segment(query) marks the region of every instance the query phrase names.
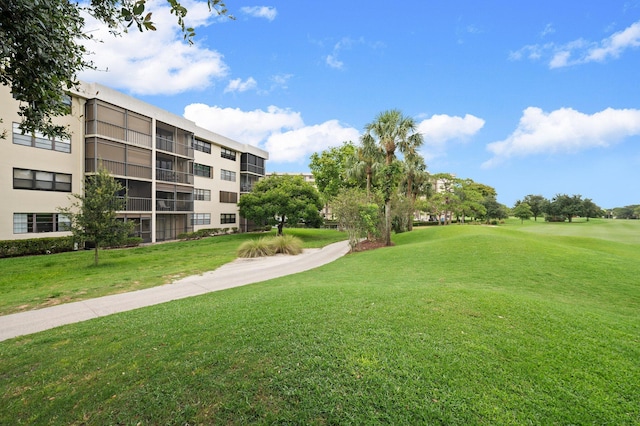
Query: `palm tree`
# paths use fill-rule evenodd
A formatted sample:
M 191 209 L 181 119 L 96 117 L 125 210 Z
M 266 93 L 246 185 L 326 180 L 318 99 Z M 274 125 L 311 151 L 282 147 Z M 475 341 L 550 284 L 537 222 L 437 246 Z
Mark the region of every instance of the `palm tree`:
M 365 133 L 362 137 L 363 144 L 377 144 L 385 155 L 386 179 L 384 192 L 385 204 L 385 242 L 386 246 L 391 246 L 391 196 L 397 188 L 398 167 L 394 163 L 396 148 L 404 155 L 415 153 L 417 148 L 423 144 L 423 136 L 417 132 L 417 126 L 413 118 L 404 116 L 399 110 L 393 109 L 379 113 L 375 120 L 365 126 Z
M 367 201 L 371 201 L 371 189 L 374 176 L 384 163 L 384 155 L 380 149 L 371 138 L 363 138 L 360 145 L 356 150 L 355 155 L 351 158 L 346 170 L 347 178 L 353 178 L 360 179 L 365 176 L 366 182 Z
M 415 208 L 415 203 L 418 195 L 426 193 L 425 187 L 429 181 L 429 175 L 426 169 L 426 165 L 423 157 L 419 154 L 414 152 L 409 154 L 405 155 L 403 164 L 404 180 L 404 186 L 406 186 L 406 196 L 411 204 L 411 208 L 410 217 L 408 217 L 408 230 L 411 231 L 413 227 L 413 215 Z

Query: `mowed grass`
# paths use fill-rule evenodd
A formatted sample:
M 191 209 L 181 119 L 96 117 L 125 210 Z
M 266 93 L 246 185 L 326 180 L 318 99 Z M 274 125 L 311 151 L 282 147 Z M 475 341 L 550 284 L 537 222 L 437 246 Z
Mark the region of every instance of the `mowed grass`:
M 44 256 L 0 259 L 0 314 L 6 314 L 134 290 L 170 283 L 183 277 L 213 270 L 235 259 L 237 249 L 243 241 L 276 234 L 271 233 L 225 235 L 191 241 L 172 242 L 128 249 L 101 250 L 99 266 L 93 266 L 93 251 L 82 251 Z M 288 229 L 285 233 L 303 238 L 305 248 L 320 247 L 346 238 L 344 233 L 333 231 L 320 232 L 310 229 Z
M 395 247 L 353 254 L 315 270 L 283 278 L 93 320 L 0 343 L 0 424 L 428 424 L 491 425 L 640 424 L 640 245 L 631 238 L 593 238 L 602 226 L 615 228 L 618 222 L 592 221 L 574 236 L 533 230 L 548 224 L 527 224 L 511 221 L 500 227 L 468 226 L 432 227 L 394 236 Z M 627 231 L 640 237 L 640 221 Z

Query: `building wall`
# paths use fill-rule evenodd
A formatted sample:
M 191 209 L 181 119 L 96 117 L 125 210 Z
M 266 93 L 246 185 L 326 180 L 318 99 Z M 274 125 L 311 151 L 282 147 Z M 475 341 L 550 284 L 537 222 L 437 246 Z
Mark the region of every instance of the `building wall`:
M 17 113 L 19 105 L 13 100 L 8 87 L 0 86 L 0 130 L 7 129 L 7 138 L 1 141 L 4 155 L 0 159 L 0 194 L 4 201 L 0 206 L 0 239 L 32 238 L 64 235 L 64 232 L 14 233 L 14 213 L 56 213 L 58 207 L 70 206 L 70 193 L 81 193 L 84 176 L 104 167 L 127 188 L 128 200 L 126 211 L 119 212 L 119 217 L 136 222 L 136 229 L 147 242 L 173 239 L 182 232 L 207 228 L 239 228 L 240 219 L 236 202 L 221 202 L 232 200 L 240 197 L 241 156 L 244 152 L 268 160 L 268 153 L 256 147 L 238 142 L 197 126 L 191 121 L 104 86 L 93 83 L 82 83 L 72 94 L 72 114 L 59 118 L 59 123 L 68 125 L 72 135 L 70 152 L 60 152 L 13 143 L 12 123 L 20 121 Z M 19 189 L 14 188 L 14 168 L 57 173 L 64 179 L 71 174 L 71 191 L 65 192 Z M 199 172 L 208 168 L 211 172 L 210 177 L 197 176 Z M 198 145 L 209 145 L 209 153 L 198 150 Z M 209 193 L 209 200 L 199 200 L 204 192 Z M 226 157 L 235 152 L 235 160 Z M 25 143 L 24 138 L 17 137 L 18 142 Z
M 34 146 L 21 145 L 13 142 L 25 142 L 21 134 L 14 135 L 14 123 L 20 123 L 21 119 L 17 114 L 19 103 L 12 98 L 9 88 L 0 84 L 0 133 L 5 132 L 5 139 L 0 139 L 1 152 L 0 161 L 0 193 L 2 201 L 0 205 L 0 240 L 33 238 L 35 236 L 59 236 L 69 234 L 64 232 L 50 232 L 39 235 L 32 233 L 14 233 L 14 214 L 56 214 L 59 207 L 67 207 L 71 205 L 71 194 L 80 192 L 82 188 L 83 174 L 83 141 L 82 134 L 84 107 L 84 99 L 72 97 L 71 114 L 54 120 L 56 124 L 67 125 L 72 135 L 68 153 Z M 14 189 L 14 169 L 30 170 L 40 172 L 50 172 L 71 176 L 71 184 L 68 192 L 30 189 Z M 43 146 L 48 143 L 43 139 L 36 145 Z M 45 185 L 34 184 L 34 186 L 46 186 L 46 182 L 41 182 Z

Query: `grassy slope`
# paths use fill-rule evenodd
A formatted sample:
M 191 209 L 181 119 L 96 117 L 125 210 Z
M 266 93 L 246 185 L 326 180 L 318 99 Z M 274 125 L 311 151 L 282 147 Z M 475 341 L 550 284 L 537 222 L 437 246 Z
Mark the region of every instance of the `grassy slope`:
M 86 322 L 0 344 L 0 423 L 37 422 L 105 424 L 110 423 L 277 423 L 506 424 L 640 424 L 640 289 L 638 285 L 640 245 L 629 239 L 622 243 L 580 236 L 556 236 L 541 229 L 546 225 L 519 226 L 515 224 L 503 227 L 455 226 L 421 229 L 395 237 L 396 247 L 351 255 L 318 269 L 298 275 Z M 589 229 L 591 235 L 609 223 L 595 223 Z
M 93 266 L 93 251 L 83 251 L 46 256 L 0 259 L 0 314 L 5 314 L 134 290 L 165 284 L 188 275 L 194 275 L 213 270 L 235 258 L 237 249 L 241 242 L 249 238 L 259 238 L 254 234 L 238 234 L 203 239 L 194 241 L 174 242 L 122 250 L 102 250 L 98 267 Z M 345 234 L 333 231 L 320 232 L 304 229 L 291 229 L 286 232 L 303 238 L 306 248 L 320 247 L 329 243 L 345 239 Z

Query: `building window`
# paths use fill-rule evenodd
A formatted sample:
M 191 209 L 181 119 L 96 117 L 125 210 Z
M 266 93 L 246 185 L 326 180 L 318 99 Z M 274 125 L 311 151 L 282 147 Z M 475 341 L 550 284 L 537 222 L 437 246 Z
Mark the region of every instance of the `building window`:
M 71 192 L 71 175 L 69 174 L 21 169 L 13 168 L 13 188 L 16 189 L 41 190 L 48 191 Z
M 211 191 L 206 189 L 194 189 L 194 200 L 199 201 L 211 201 Z
M 200 176 L 210 178 L 212 178 L 212 167 L 205 165 L 194 163 L 193 168 L 194 166 L 194 175 L 196 176 Z
M 211 214 L 209 213 L 193 213 L 191 221 L 192 225 L 210 225 L 211 223 Z
M 68 217 L 62 214 L 50 213 L 14 213 L 13 220 L 13 229 L 15 234 L 28 233 L 35 233 L 54 232 L 67 231 L 70 225 L 70 221 Z
M 50 138 L 39 132 L 35 132 L 33 135 L 26 134 L 22 134 L 19 124 L 14 122 L 13 125 L 13 143 L 15 144 L 33 147 L 67 153 L 71 153 L 71 143 L 70 139 L 63 138 L 59 137 L 55 138 Z
M 194 145 L 193 144 L 194 149 L 203 152 L 210 154 L 211 152 L 211 144 L 207 142 L 196 139 L 195 139 L 193 143 Z
M 236 222 L 236 214 L 224 214 L 224 213 L 220 215 L 220 223 L 223 224 L 235 224 Z
M 238 199 L 238 194 L 234 192 L 220 191 L 219 195 L 220 197 L 220 202 L 223 203 L 237 203 Z
M 72 103 L 72 99 L 70 95 L 66 94 L 64 96 L 63 94 L 62 102 L 68 109 L 67 114 L 71 114 Z
M 235 161 L 236 159 L 236 152 L 228 149 L 226 148 L 221 148 L 221 157 L 227 159 Z
M 236 172 L 227 170 L 221 169 L 221 177 L 220 175 L 221 180 L 236 182 Z

